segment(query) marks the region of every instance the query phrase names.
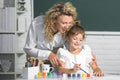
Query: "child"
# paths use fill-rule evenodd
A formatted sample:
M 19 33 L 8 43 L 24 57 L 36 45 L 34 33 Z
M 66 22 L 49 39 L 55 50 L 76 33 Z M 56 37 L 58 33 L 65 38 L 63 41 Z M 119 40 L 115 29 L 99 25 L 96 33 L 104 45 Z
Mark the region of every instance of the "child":
M 82 44 L 85 37 L 85 32 L 84 30 L 80 25 L 79 21 L 76 21 L 74 25 L 68 32 L 66 35 L 66 40 L 67 38 L 66 44 L 62 47 L 64 48 L 59 48 L 58 52 L 57 53 L 57 54 L 61 61 L 62 65 L 59 66 L 58 71 L 61 73 L 71 74 L 71 73 L 93 73 L 94 75 L 100 77 L 98 76 L 103 76 L 103 74 L 101 70 L 95 63 L 93 59 L 92 52 L 89 46 L 87 45 Z M 91 72 L 91 68 L 92 68 L 92 72 Z

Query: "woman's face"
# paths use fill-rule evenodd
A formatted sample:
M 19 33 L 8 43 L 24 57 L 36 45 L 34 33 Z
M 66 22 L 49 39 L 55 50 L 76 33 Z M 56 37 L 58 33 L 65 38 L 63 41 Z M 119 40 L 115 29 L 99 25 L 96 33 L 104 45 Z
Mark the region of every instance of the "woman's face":
M 58 32 L 65 33 L 67 29 L 71 28 L 70 27 L 73 23 L 73 17 L 72 16 L 62 15 L 60 16 L 59 16 L 55 22 L 56 27 Z
M 82 46 L 83 39 L 83 35 L 79 33 L 80 34 L 71 35 L 73 36 L 68 37 L 68 40 L 67 38 L 69 45 L 69 47 L 73 49 L 77 49 L 80 48 L 81 44 Z

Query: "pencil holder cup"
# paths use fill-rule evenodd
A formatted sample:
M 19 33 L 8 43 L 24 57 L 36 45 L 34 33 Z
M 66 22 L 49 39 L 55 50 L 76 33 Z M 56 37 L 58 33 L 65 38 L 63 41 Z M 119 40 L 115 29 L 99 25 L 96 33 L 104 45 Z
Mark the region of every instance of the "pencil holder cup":
M 36 67 L 23 67 L 23 74 L 22 75 L 24 79 L 35 79 L 37 74 L 39 71 L 39 66 L 34 66 Z

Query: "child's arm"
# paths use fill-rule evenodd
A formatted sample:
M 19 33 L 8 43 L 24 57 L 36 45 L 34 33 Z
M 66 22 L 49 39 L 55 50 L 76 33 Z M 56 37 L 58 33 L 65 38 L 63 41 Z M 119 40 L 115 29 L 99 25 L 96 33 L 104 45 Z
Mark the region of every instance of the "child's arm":
M 99 67 L 96 62 L 96 59 L 95 54 L 91 62 L 90 63 L 91 68 L 92 66 L 94 76 L 99 76 L 97 77 L 103 76 L 104 76 L 104 75 Z
M 80 68 L 80 65 L 79 64 L 75 64 L 73 68 L 66 68 L 64 67 L 64 63 L 65 62 L 61 61 L 62 65 L 58 67 L 58 71 L 61 73 L 64 73 L 69 74 L 77 72 L 77 70 L 81 69 Z

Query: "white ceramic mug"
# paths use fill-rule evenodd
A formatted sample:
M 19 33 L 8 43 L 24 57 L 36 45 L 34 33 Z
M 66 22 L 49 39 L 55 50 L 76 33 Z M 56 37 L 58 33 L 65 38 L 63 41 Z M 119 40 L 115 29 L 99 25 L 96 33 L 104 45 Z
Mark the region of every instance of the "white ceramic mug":
M 44 72 L 49 73 L 47 72 L 53 72 L 54 71 L 54 67 L 50 67 L 50 64 L 42 64 L 41 68 L 42 66 L 42 72 Z M 52 71 L 50 71 L 50 70 L 51 70 Z

